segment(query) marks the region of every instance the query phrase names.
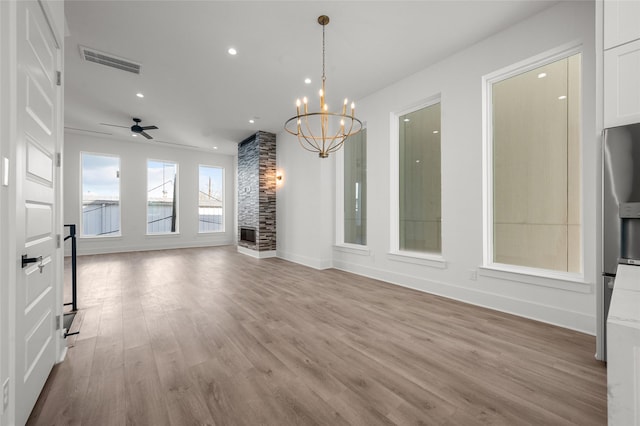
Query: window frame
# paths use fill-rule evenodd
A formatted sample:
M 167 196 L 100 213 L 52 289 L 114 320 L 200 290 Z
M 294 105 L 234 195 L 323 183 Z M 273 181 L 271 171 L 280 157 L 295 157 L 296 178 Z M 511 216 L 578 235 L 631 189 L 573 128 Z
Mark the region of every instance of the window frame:
M 116 239 L 122 237 L 123 222 L 122 211 L 122 187 L 121 183 L 122 179 L 122 160 L 120 155 L 108 153 L 100 153 L 92 151 L 80 151 L 79 160 L 79 214 L 79 231 L 77 234 L 80 239 Z M 116 234 L 94 235 L 85 235 L 84 232 L 83 196 L 84 184 L 83 171 L 84 173 L 83 160 L 83 155 L 89 155 L 118 158 L 118 202 L 119 226 L 119 232 Z
M 225 201 L 225 197 L 226 193 L 225 188 L 225 182 L 226 170 L 224 167 L 216 166 L 205 164 L 198 164 L 197 173 L 197 180 L 198 184 L 197 188 L 197 192 L 196 219 L 198 224 L 197 227 L 197 235 L 204 235 L 224 233 L 226 228 Z M 221 230 L 215 231 L 200 231 L 200 225 L 199 210 L 200 206 L 199 199 L 200 186 L 199 188 L 200 176 L 200 167 L 205 167 L 218 169 L 222 171 L 221 184 L 222 211 L 222 215 Z
M 444 227 L 441 227 L 441 238 L 442 244 L 440 253 L 431 253 L 402 250 L 400 248 L 400 190 L 399 186 L 400 180 L 400 154 L 399 118 L 402 116 L 439 103 L 441 110 L 441 125 L 442 127 L 442 110 L 443 106 L 441 93 L 437 93 L 404 108 L 390 113 L 390 175 L 389 179 L 390 187 L 390 215 L 389 248 L 387 256 L 390 260 L 407 263 L 411 263 L 443 269 L 447 267 L 447 262 L 444 255 Z M 441 169 L 441 217 L 444 210 L 442 203 L 442 168 Z M 442 148 L 440 162 L 442 166 Z M 441 128 L 441 138 L 443 133 Z M 441 219 L 441 223 L 445 222 Z
M 339 251 L 356 254 L 365 255 L 370 255 L 369 242 L 369 229 L 367 225 L 366 238 L 367 244 L 346 243 L 344 238 L 345 230 L 344 222 L 345 218 L 344 209 L 344 192 L 345 176 L 344 169 L 345 153 L 344 148 L 336 152 L 336 197 L 335 201 L 336 209 L 335 243 L 334 248 Z M 362 131 L 367 131 L 367 122 L 363 123 Z M 368 183 L 369 177 L 369 172 L 367 167 L 366 177 Z M 367 149 L 365 161 L 368 161 L 369 153 Z M 367 202 L 364 209 L 368 209 L 368 197 L 366 197 Z M 365 138 L 365 144 L 368 142 Z
M 175 161 L 147 158 L 146 165 L 146 187 L 147 195 L 145 201 L 145 235 L 149 237 L 160 236 L 165 236 L 180 235 L 180 221 L 179 198 L 180 200 L 179 184 L 175 187 L 176 199 L 173 200 L 177 214 L 176 227 L 176 232 L 167 231 L 169 232 L 149 232 L 148 228 L 149 222 L 148 223 L 149 213 L 149 197 L 148 193 L 149 189 L 149 162 L 157 162 L 171 164 L 175 164 L 176 172 L 176 181 L 179 173 L 179 163 Z
M 482 118 L 483 132 L 482 151 L 483 253 L 482 264 L 479 269 L 479 274 L 484 276 L 502 278 L 550 287 L 564 288 L 569 285 L 575 291 L 584 292 L 588 291 L 585 280 L 584 249 L 584 163 L 583 159 L 584 151 L 584 136 L 583 131 L 584 115 L 583 100 L 584 53 L 582 44 L 570 43 L 507 66 L 483 76 L 482 81 Z M 494 244 L 493 237 L 494 233 L 493 188 L 494 183 L 493 164 L 493 84 L 522 74 L 557 61 L 567 58 L 580 53 L 580 85 L 579 89 L 581 97 L 579 136 L 580 153 L 578 159 L 580 166 L 580 255 L 581 272 L 569 272 L 494 262 Z M 558 282 L 564 282 L 559 287 Z

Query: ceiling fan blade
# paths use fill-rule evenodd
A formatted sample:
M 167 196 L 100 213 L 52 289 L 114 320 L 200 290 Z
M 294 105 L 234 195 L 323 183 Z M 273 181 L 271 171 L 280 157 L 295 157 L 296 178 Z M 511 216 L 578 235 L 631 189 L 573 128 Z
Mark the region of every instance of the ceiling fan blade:
M 113 127 L 128 128 L 130 127 L 128 126 L 124 126 L 111 124 L 105 123 L 98 123 L 101 125 Z
M 145 138 L 149 139 L 153 139 L 150 135 L 143 131 L 139 133 L 145 137 Z
M 144 130 L 150 130 L 157 129 L 159 128 L 154 125 L 150 126 L 145 126 L 141 128 Z

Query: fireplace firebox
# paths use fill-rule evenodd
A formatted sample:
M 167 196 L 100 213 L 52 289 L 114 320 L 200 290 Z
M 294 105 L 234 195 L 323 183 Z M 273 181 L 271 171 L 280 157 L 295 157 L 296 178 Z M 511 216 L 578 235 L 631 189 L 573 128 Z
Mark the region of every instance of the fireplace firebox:
M 256 242 L 256 232 L 255 228 L 244 227 L 240 227 L 240 241 L 242 241 L 254 243 Z

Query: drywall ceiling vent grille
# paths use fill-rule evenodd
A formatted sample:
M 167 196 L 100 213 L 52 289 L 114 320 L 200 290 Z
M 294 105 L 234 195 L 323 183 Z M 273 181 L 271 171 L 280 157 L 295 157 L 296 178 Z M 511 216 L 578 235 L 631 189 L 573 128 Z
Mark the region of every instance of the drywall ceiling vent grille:
M 84 60 L 111 67 L 136 74 L 140 74 L 141 65 L 122 58 L 117 57 L 113 55 L 83 46 L 80 46 L 81 55 Z

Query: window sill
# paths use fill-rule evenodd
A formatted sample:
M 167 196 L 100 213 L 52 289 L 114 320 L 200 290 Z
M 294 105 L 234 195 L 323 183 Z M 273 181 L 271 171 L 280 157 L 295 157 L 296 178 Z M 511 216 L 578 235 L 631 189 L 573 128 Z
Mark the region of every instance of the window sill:
M 395 252 L 389 252 L 387 255 L 390 260 L 407 263 L 409 263 L 443 269 L 447 269 L 447 262 L 442 256 L 433 254 L 426 254 L 415 252 L 402 252 L 399 251 Z
M 196 237 L 201 237 L 214 236 L 221 235 L 225 234 L 225 230 L 220 230 L 222 231 L 216 231 L 198 232 L 196 235 Z
M 509 265 L 497 264 L 482 266 L 478 267 L 478 275 L 483 276 L 500 279 L 520 282 L 528 284 L 582 293 L 591 293 L 593 289 L 591 283 L 585 281 L 583 275 L 574 273 L 566 273 L 533 268 L 517 267 Z
M 337 251 L 364 256 L 371 256 L 371 251 L 367 246 L 363 246 L 354 244 L 349 244 L 346 243 L 342 244 L 337 244 L 333 246 L 333 249 Z
M 83 240 L 83 241 L 96 240 L 110 239 L 111 240 L 118 240 L 122 238 L 122 234 L 116 234 L 116 235 L 88 236 L 77 236 L 77 238 Z
M 177 232 L 171 233 L 172 232 L 168 232 L 166 233 L 148 233 L 147 232 L 146 237 L 152 237 L 150 238 L 159 237 L 179 237 L 181 233 Z

